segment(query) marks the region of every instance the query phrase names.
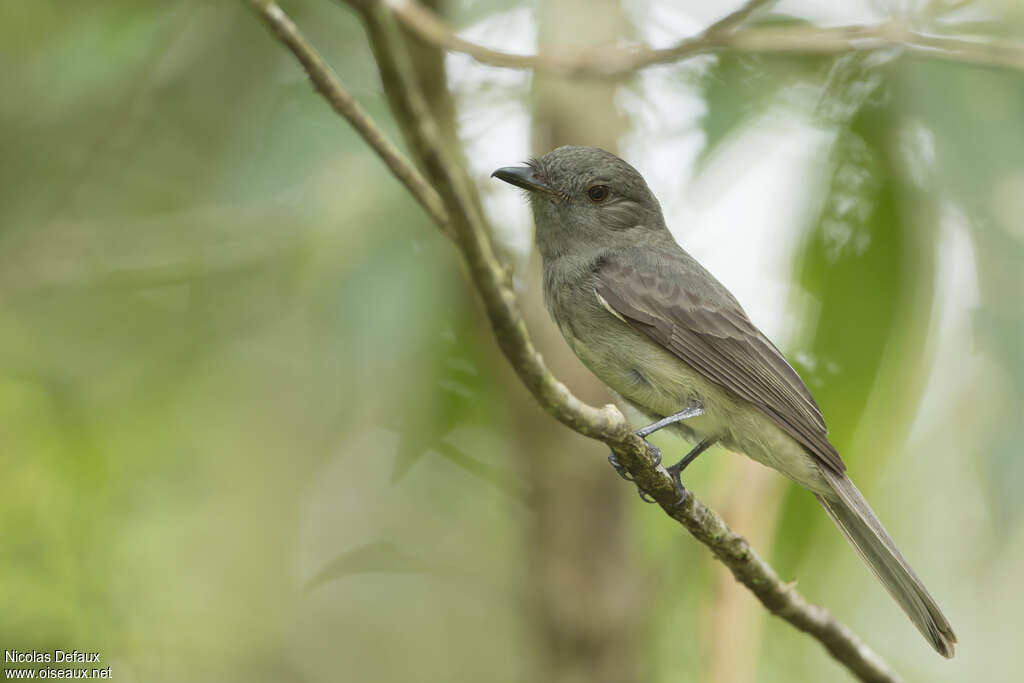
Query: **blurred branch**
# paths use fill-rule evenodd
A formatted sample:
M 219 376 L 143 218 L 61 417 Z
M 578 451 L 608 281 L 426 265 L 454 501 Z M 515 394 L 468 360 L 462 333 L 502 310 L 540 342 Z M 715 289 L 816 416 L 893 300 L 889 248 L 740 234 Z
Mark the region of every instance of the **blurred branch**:
M 733 30 L 739 27 L 744 21 L 761 8 L 775 3 L 775 0 L 748 0 L 737 9 L 710 25 L 701 35 L 706 37 L 719 35 Z
M 408 164 L 355 103 L 320 56 L 278 6 L 270 0 L 249 0 L 253 9 L 301 63 L 318 91 L 351 123 L 425 207 L 441 229 L 454 238 L 483 303 L 498 344 L 522 382 L 546 411 L 571 429 L 609 445 L 639 485 L 657 501 L 665 512 L 705 545 L 751 590 L 768 610 L 816 639 L 841 663 L 862 681 L 885 683 L 900 680 L 896 674 L 849 629 L 822 607 L 809 603 L 790 585 L 784 584 L 770 566 L 716 514 L 691 495 L 679 505 L 673 483 L 663 466 L 655 466 L 644 441 L 635 435 L 616 406 L 594 407 L 583 403 L 549 372 L 528 334 L 513 291 L 505 283 L 505 271 L 495 255 L 489 233 L 460 168 L 446 154 L 438 130 L 427 109 L 402 38 L 390 11 L 378 3 L 364 1 L 353 3 L 363 16 L 384 84 L 405 137 L 424 167 L 425 177 Z M 438 210 L 433 198 L 439 196 L 445 209 Z
M 570 77 L 611 77 L 625 74 L 646 66 L 673 61 L 686 57 L 716 50 L 725 47 L 734 30 L 756 10 L 774 0 L 750 0 L 738 10 L 726 16 L 695 37 L 686 39 L 669 48 L 657 49 L 641 46 L 618 49 L 609 49 L 572 56 L 544 55 L 519 55 L 491 49 L 461 38 L 442 18 L 415 0 L 402 0 L 388 5 L 404 25 L 422 38 L 450 51 L 464 53 L 482 63 L 509 68 L 535 69 Z
M 1024 44 L 1003 40 L 970 40 L 935 36 L 912 30 L 907 24 L 897 21 L 873 25 L 855 25 L 823 28 L 810 25 L 739 27 L 749 16 L 768 2 L 764 0 L 753 0 L 697 35 L 683 40 L 671 47 L 657 49 L 646 46 L 635 46 L 574 55 L 523 55 L 494 50 L 461 38 L 444 20 L 415 0 L 402 0 L 389 6 L 404 25 L 422 38 L 450 51 L 463 53 L 482 63 L 500 67 L 537 70 L 575 77 L 610 77 L 623 75 L 644 67 L 671 62 L 728 49 L 735 52 L 827 55 L 848 52 L 900 48 L 931 58 L 995 67 L 1024 70 Z
M 297 27 L 276 3 L 270 0 L 250 0 L 258 15 L 274 35 L 292 52 L 302 65 L 316 89 L 329 103 L 334 110 L 349 122 L 384 162 L 391 171 L 421 205 L 434 222 L 446 233 L 450 233 L 448 217 L 440 196 L 378 128 L 367 113 L 343 86 L 331 68 L 303 37 Z

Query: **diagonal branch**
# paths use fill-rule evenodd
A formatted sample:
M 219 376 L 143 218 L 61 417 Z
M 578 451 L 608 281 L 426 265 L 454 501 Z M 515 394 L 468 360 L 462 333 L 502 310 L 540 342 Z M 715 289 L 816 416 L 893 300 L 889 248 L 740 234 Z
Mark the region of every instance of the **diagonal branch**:
M 314 87 L 329 103 L 334 110 L 348 121 L 381 158 L 391 171 L 421 205 L 430 217 L 446 234 L 450 234 L 448 215 L 440 197 L 431 185 L 415 170 L 404 156 L 386 137 L 373 122 L 369 115 L 342 85 L 322 56 L 310 47 L 292 21 L 275 2 L 254 0 L 252 4 L 258 10 L 257 14 L 268 28 L 297 58 L 307 73 L 320 73 L 325 75 L 321 78 L 311 78 Z
M 752 15 L 762 8 L 768 5 L 774 4 L 775 0 L 748 0 L 737 9 L 711 24 L 706 30 L 702 32 L 701 36 L 713 36 L 727 33 L 736 29 Z
M 862 681 L 889 683 L 900 680 L 887 664 L 824 608 L 808 602 L 791 586 L 783 583 L 770 565 L 757 555 L 744 538 L 731 531 L 721 518 L 692 496 L 678 505 L 673 482 L 664 468 L 655 465 L 644 441 L 634 435 L 620 412 L 613 405 L 597 408 L 581 402 L 548 371 L 529 337 L 513 291 L 505 284 L 504 271 L 495 255 L 485 223 L 468 194 L 472 191 L 458 166 L 446 156 L 436 125 L 430 118 L 401 37 L 389 11 L 378 4 L 359 5 L 383 78 L 400 124 L 427 177 L 420 174 L 387 141 L 373 123 L 352 106 L 339 107 L 334 103 L 352 99 L 319 55 L 273 0 L 248 0 L 261 19 L 298 59 L 316 88 L 350 122 L 424 206 L 435 202 L 427 197 L 441 197 L 445 212 L 427 211 L 446 234 L 453 236 L 484 306 L 497 341 L 518 376 L 546 411 L 573 430 L 608 444 L 640 486 L 652 496 L 669 515 L 712 551 L 768 610 L 819 641 L 832 656 Z
M 613 50 L 573 55 L 521 55 L 488 48 L 460 37 L 444 20 L 415 0 L 401 0 L 391 5 L 391 9 L 404 25 L 423 39 L 447 50 L 466 54 L 481 63 L 505 68 L 532 69 L 573 77 L 610 77 L 621 76 L 642 68 L 724 50 L 763 54 L 800 54 L 829 55 L 849 52 L 899 48 L 931 58 L 999 68 L 1024 70 L 1024 44 L 1006 40 L 971 40 L 933 35 L 914 30 L 898 21 L 869 25 L 853 25 L 825 28 L 808 25 L 738 27 L 755 11 L 768 2 L 764 0 L 752 0 L 696 36 L 684 39 L 669 48 L 653 48 L 641 45 Z

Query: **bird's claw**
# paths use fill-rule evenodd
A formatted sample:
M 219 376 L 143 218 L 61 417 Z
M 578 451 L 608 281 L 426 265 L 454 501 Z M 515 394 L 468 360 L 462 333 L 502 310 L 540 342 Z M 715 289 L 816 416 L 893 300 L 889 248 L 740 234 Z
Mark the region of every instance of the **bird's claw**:
M 680 473 L 683 468 L 674 466 L 665 469 L 669 472 L 673 481 L 675 490 L 679 496 L 674 502 L 672 507 L 678 507 L 684 503 L 691 495 L 682 483 Z M 639 496 L 644 502 L 652 504 L 658 502 L 652 498 L 648 492 L 638 486 L 637 489 Z
M 675 464 L 665 468 L 672 480 L 678 499 L 674 502 L 673 507 L 680 507 L 691 495 L 681 482 L 681 472 L 697 457 L 715 442 L 715 438 L 705 438 L 690 451 L 685 457 Z M 661 451 L 647 440 L 647 436 L 668 425 L 703 413 L 703 408 L 699 403 L 692 405 L 687 409 L 638 430 L 634 434 L 642 439 L 651 453 L 652 464 L 656 467 L 660 466 L 662 461 Z M 609 456 L 608 460 L 619 475 L 626 480 L 632 482 L 636 481 L 626 470 L 613 451 Z M 642 500 L 648 503 L 656 503 L 649 493 L 638 486 L 638 492 Z
M 630 482 L 634 481 L 633 477 L 628 473 L 623 465 L 619 461 L 614 452 L 611 452 L 607 459 L 618 475 L 625 480 Z
M 678 466 L 681 463 L 677 463 L 677 465 L 666 468 L 672 479 L 678 497 L 672 506 L 677 507 L 683 504 L 691 494 L 681 482 L 681 472 L 683 468 Z
M 608 455 L 608 460 L 619 476 L 627 481 L 634 482 L 634 479 L 626 470 L 613 451 Z M 660 449 L 652 444 L 644 438 L 645 443 L 652 455 L 651 461 L 653 466 L 657 467 L 662 463 L 662 455 Z M 645 491 L 638 487 L 638 494 L 643 501 L 649 503 L 657 502 Z
M 662 462 L 662 454 L 659 448 L 658 448 L 645 439 L 643 439 L 649 450 L 653 454 L 652 463 L 655 467 L 659 466 Z

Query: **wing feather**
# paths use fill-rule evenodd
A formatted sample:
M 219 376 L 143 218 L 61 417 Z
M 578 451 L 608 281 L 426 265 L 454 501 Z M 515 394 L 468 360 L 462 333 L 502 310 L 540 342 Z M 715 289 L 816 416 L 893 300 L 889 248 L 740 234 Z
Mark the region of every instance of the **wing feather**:
M 649 255 L 638 258 L 639 266 L 623 266 L 610 259 L 602 260 L 597 269 L 598 281 L 596 293 L 615 314 L 646 334 L 707 378 L 756 406 L 824 463 L 837 472 L 844 472 L 845 465 L 827 437 L 827 428 L 820 410 L 806 386 L 775 345 L 756 328 L 733 297 L 693 259 L 680 250 L 680 255 L 663 254 L 656 260 Z M 679 284 L 686 269 L 701 271 L 701 291 L 686 291 Z

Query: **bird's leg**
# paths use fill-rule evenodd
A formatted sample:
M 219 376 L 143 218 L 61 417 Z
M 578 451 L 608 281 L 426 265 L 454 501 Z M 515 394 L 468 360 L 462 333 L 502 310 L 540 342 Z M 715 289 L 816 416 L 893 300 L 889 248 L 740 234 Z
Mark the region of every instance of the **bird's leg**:
M 681 481 L 681 472 L 702 453 L 708 448 L 715 443 L 715 439 L 709 438 L 703 440 L 699 443 L 685 456 L 678 462 L 666 468 L 672 478 L 679 496 L 677 504 L 682 503 L 689 494 L 687 490 L 683 485 Z
M 668 416 L 634 432 L 638 436 L 646 440 L 646 437 L 654 433 L 667 426 L 704 414 L 703 406 L 700 402 L 695 400 L 685 409 L 677 413 Z
M 646 437 L 663 428 L 690 418 L 699 416 L 704 413 L 703 406 L 699 401 L 694 400 L 688 407 L 682 410 L 635 431 L 634 433 L 645 441 L 646 445 L 654 454 L 654 466 L 660 465 L 662 459 L 660 450 L 648 441 Z M 609 455 L 608 460 L 619 475 L 628 481 L 633 481 L 632 477 L 627 473 L 624 467 L 618 460 L 614 452 Z M 644 491 L 639 490 L 641 498 L 647 502 L 655 502 Z M 685 460 L 684 468 L 692 459 L 689 454 L 681 463 Z M 695 449 L 696 453 L 691 452 L 694 459 L 706 446 L 699 450 Z

